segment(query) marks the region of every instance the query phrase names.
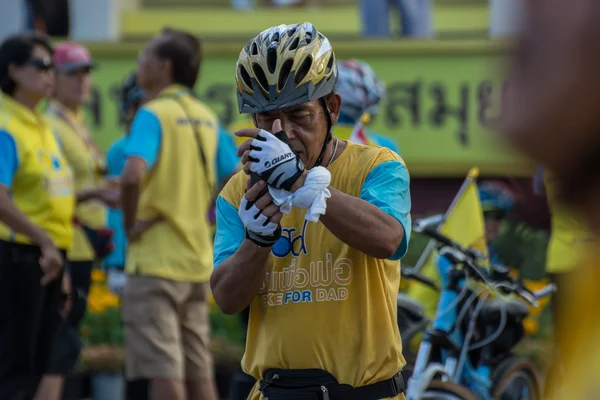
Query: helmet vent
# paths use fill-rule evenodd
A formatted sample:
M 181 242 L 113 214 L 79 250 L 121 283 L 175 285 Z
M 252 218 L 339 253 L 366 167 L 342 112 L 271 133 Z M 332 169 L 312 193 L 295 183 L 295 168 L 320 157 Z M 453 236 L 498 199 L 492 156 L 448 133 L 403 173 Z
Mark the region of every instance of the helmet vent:
M 313 39 L 313 37 L 312 32 L 306 32 L 305 34 L 304 41 L 307 45 L 311 43 Z
M 251 51 L 251 55 L 255 56 L 258 55 L 258 47 L 256 43 L 254 42 L 252 45 Z
M 282 64 L 279 76 L 278 85 L 279 90 L 282 90 L 286 83 L 288 79 L 292 69 L 293 65 L 293 59 L 288 59 Z
M 267 51 L 267 66 L 270 73 L 272 74 L 274 73 L 277 66 L 277 49 L 275 48 L 269 48 Z
M 251 88 L 252 86 L 252 84 L 250 76 L 244 66 L 240 65 L 239 68 L 239 72 L 241 76 L 243 81 L 247 86 Z
M 312 66 L 312 61 L 313 63 L 312 57 L 308 56 L 307 56 L 298 69 L 297 68 L 295 79 L 295 84 L 297 85 L 304 80 L 304 79 L 308 74 L 309 73 Z
M 260 66 L 261 65 L 259 65 L 255 63 L 252 65 L 253 71 L 253 72 L 258 82 L 267 93 L 269 90 L 269 86 L 268 81 L 264 72 Z
M 329 59 L 326 69 L 325 74 L 329 74 L 331 71 L 334 65 L 334 55 L 332 54 Z
M 289 50 L 296 50 L 298 47 L 300 39 L 297 36 L 292 42 L 289 47 Z

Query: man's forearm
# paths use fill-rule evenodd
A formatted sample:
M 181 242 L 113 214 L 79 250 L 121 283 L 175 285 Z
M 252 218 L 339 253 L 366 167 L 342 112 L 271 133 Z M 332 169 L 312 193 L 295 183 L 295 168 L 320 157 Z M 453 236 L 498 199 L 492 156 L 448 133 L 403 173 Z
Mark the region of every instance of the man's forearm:
M 361 199 L 348 195 L 330 187 L 332 196 L 327 201 L 327 207 L 326 214 L 320 217 L 320 221 L 341 241 L 373 257 L 384 259 L 391 257 L 400 245 L 404 235 L 404 231 L 400 222 L 373 205 Z
M 134 226 L 136 221 L 138 201 L 139 201 L 141 184 L 139 183 L 131 183 L 127 184 L 123 184 L 121 188 L 121 201 L 123 216 L 123 221 L 126 232 Z
M 224 261 L 213 271 L 210 281 L 212 292 L 216 303 L 224 313 L 230 315 L 240 312 L 247 307 L 258 294 L 265 279 L 265 272 L 271 248 L 263 248 L 246 239 L 242 243 L 235 254 L 234 254 Z

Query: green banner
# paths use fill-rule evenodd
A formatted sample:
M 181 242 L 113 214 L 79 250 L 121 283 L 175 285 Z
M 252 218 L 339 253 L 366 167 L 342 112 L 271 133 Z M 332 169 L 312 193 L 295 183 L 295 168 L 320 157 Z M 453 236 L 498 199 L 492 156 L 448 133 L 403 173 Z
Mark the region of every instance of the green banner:
M 503 83 L 495 75 L 493 67 L 501 59 L 490 51 L 432 51 L 428 52 L 410 51 L 393 56 L 392 49 L 388 55 L 381 51 L 377 54 L 367 54 L 361 58 L 369 63 L 386 83 L 388 92 L 379 114 L 369 126 L 370 130 L 389 136 L 396 141 L 413 176 L 464 176 L 471 167 L 478 166 L 483 175 L 524 175 L 530 173 L 529 165 L 507 149 L 488 130 L 499 116 Z M 95 85 L 93 100 L 89 106 L 91 120 L 99 142 L 106 149 L 125 129 L 118 120 L 118 104 L 116 100 L 116 91 L 122 79 L 135 68 L 134 55 L 111 57 L 106 54 L 96 56 L 99 67 L 94 73 Z M 216 111 L 225 125 L 244 117 L 237 113 L 234 78 L 236 55 L 207 55 L 203 63 L 197 94 Z

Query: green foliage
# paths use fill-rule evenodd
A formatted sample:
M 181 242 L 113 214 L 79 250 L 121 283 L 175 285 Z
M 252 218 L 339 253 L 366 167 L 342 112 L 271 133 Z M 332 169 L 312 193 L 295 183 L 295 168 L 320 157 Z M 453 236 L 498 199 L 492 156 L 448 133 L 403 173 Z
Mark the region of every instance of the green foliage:
M 519 270 L 522 278 L 535 280 L 545 277 L 546 253 L 548 242 L 548 236 L 546 232 L 534 229 L 523 223 L 516 221 L 506 221 L 503 225 L 500 232 L 493 243 L 495 250 L 504 264 Z
M 218 337 L 234 344 L 243 345 L 244 341 L 245 332 L 239 315 L 226 315 L 222 313 L 214 302 L 210 302 L 210 319 L 212 334 L 214 337 Z
M 87 312 L 82 324 L 81 333 L 82 338 L 85 345 L 123 345 L 123 331 L 121 321 L 121 314 L 119 309 L 115 308 L 108 308 L 102 313 Z
M 408 249 L 407 253 L 402 262 L 403 265 L 412 266 L 416 265 L 419 258 L 428 244 L 430 239 L 425 235 L 414 232 L 412 232 Z

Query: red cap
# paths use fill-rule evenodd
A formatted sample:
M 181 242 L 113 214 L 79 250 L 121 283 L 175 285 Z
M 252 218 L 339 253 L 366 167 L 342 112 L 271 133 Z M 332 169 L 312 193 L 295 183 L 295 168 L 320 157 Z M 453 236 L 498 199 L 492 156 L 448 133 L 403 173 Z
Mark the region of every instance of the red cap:
M 60 72 L 72 72 L 80 69 L 89 68 L 93 68 L 94 66 L 91 55 L 85 47 L 79 44 L 71 42 L 63 42 L 56 45 L 53 60 L 56 70 Z

